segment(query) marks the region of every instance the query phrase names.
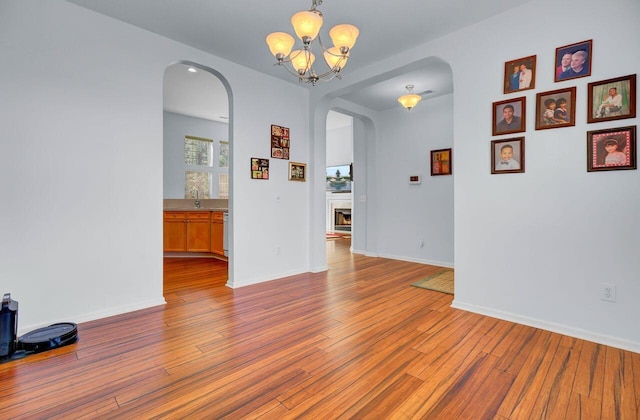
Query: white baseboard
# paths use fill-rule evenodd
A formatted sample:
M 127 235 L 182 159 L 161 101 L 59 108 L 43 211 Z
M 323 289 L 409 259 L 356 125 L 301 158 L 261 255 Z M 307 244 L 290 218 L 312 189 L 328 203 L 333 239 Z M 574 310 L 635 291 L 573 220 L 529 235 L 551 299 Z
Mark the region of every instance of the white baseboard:
M 325 264 L 325 265 L 317 267 L 312 267 L 310 270 L 311 273 L 317 273 L 326 271 L 329 269 L 328 265 Z
M 454 268 L 454 264 L 450 262 L 445 262 L 441 261 L 420 259 L 412 258 L 407 257 L 388 254 L 382 254 L 372 253 L 365 251 L 356 249 L 352 249 L 351 252 L 355 254 L 363 255 L 369 257 L 380 258 L 384 258 L 397 260 L 418 263 L 428 265 L 450 268 Z
M 397 260 L 417 263 L 442 267 L 450 268 L 454 268 L 454 264 L 452 262 L 448 262 L 433 260 L 429 260 L 413 258 L 402 256 L 393 255 L 387 254 L 380 254 L 379 257 Z
M 371 256 L 372 255 L 367 255 L 366 251 L 353 248 L 350 248 L 350 251 L 355 254 L 363 255 L 367 256 Z
M 640 353 L 640 342 L 636 342 L 596 333 L 588 331 L 529 317 L 466 303 L 458 300 L 454 298 L 451 307 L 499 319 L 533 327 L 548 331 L 613 347 L 638 353 Z
M 229 282 L 226 283 L 226 286 L 232 288 L 237 288 L 250 285 L 257 284 L 280 279 L 309 272 L 310 271 L 304 270 L 299 269 L 290 271 L 278 273 L 273 275 L 264 277 L 260 277 L 249 279 L 239 280 L 236 278 L 233 283 Z
M 19 336 L 36 329 L 48 326 L 55 323 L 70 322 L 78 324 L 117 315 L 167 304 L 164 298 L 158 298 L 134 303 L 127 305 L 109 308 L 99 311 L 68 316 L 63 319 L 53 319 L 46 323 L 42 324 L 31 325 L 26 327 L 19 328 Z

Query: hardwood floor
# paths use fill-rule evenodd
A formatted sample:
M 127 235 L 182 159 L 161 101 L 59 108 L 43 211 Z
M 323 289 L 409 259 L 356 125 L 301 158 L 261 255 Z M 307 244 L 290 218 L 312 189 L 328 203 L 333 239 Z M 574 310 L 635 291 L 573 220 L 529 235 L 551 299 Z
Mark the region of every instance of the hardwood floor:
M 476 419 L 638 419 L 640 399 L 640 355 L 601 345 L 450 308 L 452 296 L 413 287 L 409 284 L 436 271 L 438 267 L 350 254 L 348 239 L 327 240 L 329 272 L 306 274 L 233 290 L 226 287 L 226 263 L 212 259 L 165 259 L 165 305 L 79 325 L 79 343 L 0 365 L 0 418 L 121 418 L 237 418 Z

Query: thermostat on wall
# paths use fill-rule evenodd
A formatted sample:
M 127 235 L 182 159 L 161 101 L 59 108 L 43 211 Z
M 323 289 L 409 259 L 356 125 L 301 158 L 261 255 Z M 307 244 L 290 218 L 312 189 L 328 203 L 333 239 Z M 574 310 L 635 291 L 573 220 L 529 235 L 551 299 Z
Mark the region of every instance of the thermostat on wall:
M 412 184 L 421 184 L 421 179 L 420 175 L 410 175 L 409 178 L 409 183 Z

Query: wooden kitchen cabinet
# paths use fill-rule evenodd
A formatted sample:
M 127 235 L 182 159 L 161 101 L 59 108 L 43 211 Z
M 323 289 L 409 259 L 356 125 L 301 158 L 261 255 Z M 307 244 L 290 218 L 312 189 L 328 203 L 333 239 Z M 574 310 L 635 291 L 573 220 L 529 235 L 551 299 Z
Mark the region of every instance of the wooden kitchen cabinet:
M 164 251 L 169 252 L 211 252 L 210 211 L 164 211 L 163 234 Z
M 188 211 L 186 214 L 187 229 L 186 227 L 186 240 L 187 252 L 211 252 L 210 220 L 210 211 Z
M 223 212 L 212 212 L 211 217 L 211 252 L 217 255 L 224 256 L 223 241 L 224 230 L 223 219 Z
M 176 211 L 164 211 L 163 232 L 163 247 L 166 252 L 186 252 L 186 212 Z

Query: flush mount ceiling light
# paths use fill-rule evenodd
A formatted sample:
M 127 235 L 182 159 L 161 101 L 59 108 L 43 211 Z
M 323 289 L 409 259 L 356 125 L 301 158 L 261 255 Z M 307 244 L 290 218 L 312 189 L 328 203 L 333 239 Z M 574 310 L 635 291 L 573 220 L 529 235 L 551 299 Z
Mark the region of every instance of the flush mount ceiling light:
M 421 96 L 413 93 L 414 85 L 406 85 L 407 93 L 403 95 L 398 98 L 398 102 L 403 106 L 410 111 L 414 107 L 422 100 Z
M 277 60 L 276 65 L 282 66 L 290 73 L 298 78 L 299 82 L 305 82 L 314 85 L 319 81 L 327 81 L 336 77 L 341 78 L 340 72 L 344 67 L 349 57 L 350 51 L 354 45 L 359 34 L 358 28 L 349 24 L 342 24 L 334 26 L 329 33 L 334 45 L 333 47 L 325 48 L 320 37 L 319 32 L 323 22 L 323 15 L 316 7 L 322 4 L 322 0 L 312 0 L 312 6 L 310 10 L 296 13 L 290 20 L 297 36 L 302 42 L 302 48 L 292 51 L 295 41 L 293 37 L 287 33 L 281 32 L 275 32 L 268 35 L 266 41 L 271 52 Z M 313 65 L 315 61 L 315 56 L 312 51 L 312 42 L 317 39 L 328 70 L 319 74 L 314 70 Z M 291 64 L 292 70 L 287 66 Z

